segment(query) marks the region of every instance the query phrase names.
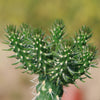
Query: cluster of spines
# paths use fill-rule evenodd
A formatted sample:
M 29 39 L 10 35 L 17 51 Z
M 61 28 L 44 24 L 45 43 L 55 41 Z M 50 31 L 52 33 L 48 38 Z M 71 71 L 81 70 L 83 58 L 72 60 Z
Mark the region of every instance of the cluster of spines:
M 96 53 L 97 51 L 95 47 L 90 45 L 87 43 L 91 37 L 92 35 L 90 28 L 89 28 L 85 26 L 84 26 L 79 30 L 79 34 L 76 34 L 75 41 L 74 40 L 74 45 L 75 51 L 73 51 L 77 53 L 78 54 L 74 56 L 74 60 L 75 58 L 77 62 L 78 60 L 78 66 L 77 64 L 76 69 L 79 65 L 78 74 L 77 76 L 82 75 L 84 74 L 86 77 L 91 78 L 88 74 L 90 74 L 88 71 L 89 67 L 91 67 L 91 65 L 94 59 L 95 59 Z M 80 77 L 79 77 L 79 79 L 83 79 Z
M 55 81 L 57 84 L 57 85 L 61 84 L 64 85 L 64 81 L 67 82 L 68 82 L 69 78 L 67 69 L 68 70 L 70 71 L 68 67 L 66 66 L 68 66 L 68 62 L 72 59 L 71 56 L 71 52 L 72 52 L 69 46 L 67 48 L 65 45 L 65 48 L 56 54 L 56 56 L 53 67 L 54 68 L 50 69 L 49 74 L 51 78 L 51 80 Z
M 13 64 L 16 64 L 20 62 L 22 63 L 22 66 L 17 67 L 26 69 L 26 73 L 27 71 L 31 71 L 33 73 L 37 73 L 44 79 L 39 79 L 39 83 L 37 86 L 37 92 L 36 100 L 42 100 L 46 98 L 46 99 L 51 100 L 60 100 L 60 98 L 62 95 L 62 89 L 60 90 L 60 87 L 61 89 L 63 85 L 67 85 L 70 83 L 74 84 L 76 85 L 75 81 L 76 79 L 80 79 L 82 81 L 87 77 L 90 78 L 92 78 L 87 74 L 91 74 L 87 70 L 91 67 L 96 67 L 94 62 L 92 61 L 94 60 L 96 55 L 96 51 L 97 51 L 95 47 L 90 45 L 87 43 L 89 39 L 90 39 L 92 35 L 91 31 L 88 27 L 84 26 L 79 31 L 79 35 L 77 32 L 74 39 L 63 42 L 64 38 L 64 25 L 62 21 L 60 20 L 61 21 L 56 21 L 53 25 L 51 30 L 50 31 L 51 35 L 50 37 L 50 41 L 45 41 L 44 37 L 45 37 L 42 31 L 38 29 L 34 30 L 32 28 L 25 24 L 21 26 L 19 30 L 17 30 L 15 26 L 11 26 L 13 25 L 7 27 L 7 31 L 8 35 L 6 35 L 9 40 L 9 41 L 5 42 L 10 46 L 10 49 L 8 50 L 13 50 L 15 53 L 16 54 L 9 57 L 13 58 L 11 57 L 15 57 L 19 60 Z M 58 90 L 55 89 L 55 87 L 59 87 Z M 85 75 L 86 77 L 82 77 L 82 75 Z M 49 78 L 47 79 L 43 78 L 45 77 Z M 61 92 L 59 93 L 56 91 L 60 91 Z M 47 95 L 47 97 L 44 96 Z M 49 99 L 48 97 L 49 95 Z
M 76 33 L 76 35 L 74 43 L 80 46 L 82 46 L 86 45 L 89 39 L 91 38 L 92 34 L 90 28 L 85 26 L 81 26 L 83 27 L 79 30 L 79 34 Z
M 61 41 L 63 38 L 64 32 L 65 34 L 64 29 L 65 25 L 64 25 L 62 20 L 55 20 L 57 21 L 53 24 L 51 29 L 50 30 L 51 36 L 51 40 L 54 44 L 58 44 L 60 41 L 61 43 Z
M 91 74 L 88 71 L 89 68 L 92 67 L 96 67 L 94 61 L 94 65 L 92 64 L 94 59 L 95 59 L 96 54 L 96 50 L 97 51 L 95 47 L 91 46 L 88 43 L 87 45 L 87 41 L 91 38 L 92 34 L 90 29 L 88 27 L 84 26 L 83 25 L 82 30 L 81 28 L 78 35 L 77 33 L 75 39 L 68 41 L 67 41 L 65 45 L 61 46 L 54 51 L 55 52 L 53 58 L 54 56 L 54 63 L 53 68 L 50 69 L 48 74 L 49 74 L 51 78 L 50 80 L 54 81 L 58 84 L 57 85 L 61 84 L 64 85 L 71 83 L 76 85 L 75 81 L 76 79 L 80 79 L 82 82 L 83 80 L 81 80 L 86 78 L 86 77 L 90 78 L 92 77 L 88 76 Z M 87 76 L 85 77 L 80 77 L 83 75 Z M 53 28 L 55 29 L 59 27 L 57 27 L 57 26 Z
M 10 50 L 13 50 L 15 53 L 16 54 L 9 57 L 10 58 L 14 57 L 18 59 L 18 61 L 12 65 L 18 64 L 20 61 L 22 64 L 23 65 L 16 67 L 19 68 L 26 69 L 25 72 L 33 71 L 31 72 L 34 73 L 38 73 L 42 72 L 40 71 L 45 72 L 46 68 L 46 55 L 48 52 L 47 48 L 46 47 L 46 43 L 43 39 L 44 35 L 41 30 L 37 29 L 33 31 L 30 27 L 25 24 L 24 23 L 18 31 L 15 26 L 9 25 L 11 26 L 7 26 L 7 31 L 8 35 L 6 35 L 9 40 L 8 42 L 10 47 L 9 51 Z

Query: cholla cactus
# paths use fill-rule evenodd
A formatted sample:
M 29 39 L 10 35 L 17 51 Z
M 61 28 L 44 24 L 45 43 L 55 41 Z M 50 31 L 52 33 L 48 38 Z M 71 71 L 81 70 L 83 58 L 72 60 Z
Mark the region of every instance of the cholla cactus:
M 10 58 L 14 57 L 19 60 L 15 63 L 13 65 L 17 64 L 21 62 L 22 64 L 23 65 L 16 67 L 18 68 L 25 69 L 25 72 L 32 74 L 35 73 L 35 74 L 39 74 L 39 79 L 38 77 L 39 82 L 37 86 L 36 87 L 37 94 L 34 99 L 39 100 L 60 100 L 60 97 L 62 97 L 63 91 L 63 85 L 67 86 L 71 83 L 76 85 L 75 81 L 79 78 L 83 82 L 86 77 L 90 78 L 88 70 L 91 67 L 95 67 L 96 63 L 94 61 L 96 57 L 96 51 L 97 53 L 96 47 L 93 46 L 87 43 L 89 39 L 90 39 L 92 35 L 91 31 L 88 27 L 84 26 L 79 30 L 79 33 L 76 33 L 75 37 L 69 40 L 65 38 L 65 33 L 64 28 L 65 26 L 61 20 L 57 20 L 52 26 L 50 30 L 50 36 L 46 36 L 44 32 L 40 29 L 34 29 L 28 25 L 24 24 L 21 25 L 19 29 L 16 29 L 16 26 L 10 25 L 8 25 L 6 30 L 7 34 L 8 35 L 6 35 L 9 41 L 5 42 L 9 45 L 10 49 L 6 49 L 9 51 L 13 50 L 15 53 L 15 55 L 10 56 Z

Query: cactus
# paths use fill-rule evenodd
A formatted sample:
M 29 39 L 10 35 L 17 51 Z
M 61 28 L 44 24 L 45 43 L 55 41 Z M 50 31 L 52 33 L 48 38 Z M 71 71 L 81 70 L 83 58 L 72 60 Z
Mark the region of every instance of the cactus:
M 9 45 L 10 49 L 5 49 L 8 51 L 14 51 L 15 55 L 10 56 L 9 58 L 15 58 L 18 60 L 12 65 L 15 65 L 19 63 L 23 64 L 19 66 L 16 68 L 25 69 L 24 72 L 26 72 L 30 74 L 38 74 L 39 76 L 38 78 L 39 82 L 36 87 L 37 94 L 33 100 L 60 100 L 62 96 L 63 92 L 63 85 L 68 86 L 68 84 L 75 84 L 76 87 L 76 80 L 78 79 L 83 82 L 86 77 L 91 78 L 90 74 L 88 71 L 90 67 L 96 67 L 96 62 L 95 62 L 97 50 L 95 46 L 89 44 L 88 41 L 92 36 L 92 35 L 91 31 L 89 27 L 83 26 L 82 27 L 79 31 L 79 33 L 76 33 L 75 37 L 74 37 L 70 39 L 66 38 L 65 30 L 65 26 L 62 20 L 56 20 L 54 24 L 52 26 L 50 30 L 50 35 L 48 36 L 40 29 L 36 29 L 26 24 L 22 24 L 19 28 L 15 28 L 17 27 L 13 25 L 8 25 L 6 29 L 6 37 L 9 39 L 5 43 Z

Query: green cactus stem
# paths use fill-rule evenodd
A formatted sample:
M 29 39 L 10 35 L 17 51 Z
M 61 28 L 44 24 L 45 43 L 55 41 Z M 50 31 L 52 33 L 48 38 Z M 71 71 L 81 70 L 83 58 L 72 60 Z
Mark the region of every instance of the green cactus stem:
M 37 93 L 33 99 L 34 100 L 61 100 L 61 99 L 63 92 L 63 85 L 68 86 L 68 84 L 75 84 L 76 86 L 76 80 L 78 79 L 83 82 L 86 77 L 91 78 L 90 74 L 88 71 L 90 67 L 96 67 L 96 62 L 95 62 L 97 50 L 95 46 L 89 44 L 88 42 L 92 36 L 92 34 L 90 28 L 83 26 L 82 27 L 76 35 L 71 39 L 69 39 L 65 38 L 66 34 L 65 33 L 65 26 L 62 20 L 56 20 L 54 24 L 52 26 L 50 30 L 50 34 L 48 37 L 41 29 L 37 29 L 33 28 L 29 25 L 23 24 L 18 28 L 15 27 L 17 26 L 9 25 L 7 26 L 6 31 L 6 36 L 8 39 L 5 44 L 8 44 L 10 48 L 5 50 L 10 51 L 14 51 L 15 55 L 10 56 L 9 58 L 15 58 L 18 60 L 13 65 L 20 63 L 23 65 L 16 67 L 21 69 L 25 69 L 24 72 L 26 72 L 30 74 L 38 74 L 39 76 L 38 78 L 39 82 L 36 87 L 36 89 Z

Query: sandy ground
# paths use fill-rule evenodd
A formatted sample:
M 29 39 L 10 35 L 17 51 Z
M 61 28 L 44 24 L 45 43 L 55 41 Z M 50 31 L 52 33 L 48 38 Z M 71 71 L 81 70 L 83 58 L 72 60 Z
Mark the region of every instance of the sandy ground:
M 100 100 L 100 68 L 96 68 L 91 68 L 89 72 L 90 72 L 93 79 L 86 79 L 86 82 L 85 83 L 81 83 L 79 82 L 80 85 L 84 92 L 84 98 L 85 96 L 84 100 Z M 100 66 L 100 61 L 98 58 L 98 67 Z
M 32 92 L 31 94 L 32 90 L 29 88 L 33 85 L 32 84 L 29 80 L 30 80 L 34 77 L 36 76 L 34 75 L 29 75 L 21 73 L 23 71 L 18 69 L 16 71 L 15 67 L 16 66 L 10 65 L 16 61 L 17 60 L 13 59 L 7 58 L 7 56 L 10 56 L 12 52 L 8 52 L 1 50 L 4 49 L 8 48 L 7 45 L 0 43 L 0 100 L 32 100 Z M 84 83 L 78 82 L 79 85 L 84 93 L 84 98 L 85 96 L 84 100 L 100 100 L 100 68 L 95 69 L 93 68 L 91 69 L 90 70 L 90 71 L 92 74 L 93 79 L 86 79 L 86 83 Z M 98 61 L 99 63 L 99 60 Z M 99 64 L 100 66 L 100 63 Z
M 11 52 L 2 51 L 2 49 L 9 48 L 5 45 L 0 43 L 0 100 L 31 100 L 32 98 L 32 92 L 31 94 L 32 90 L 30 88 L 33 84 L 34 83 L 30 82 L 31 78 L 32 80 L 34 76 L 35 78 L 35 75 L 31 75 L 20 73 L 24 71 L 17 69 L 14 68 L 17 66 L 10 65 L 16 61 L 16 59 L 11 59 L 6 57 L 9 56 L 13 53 Z

